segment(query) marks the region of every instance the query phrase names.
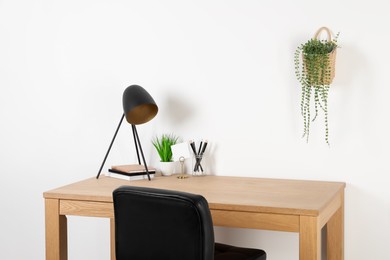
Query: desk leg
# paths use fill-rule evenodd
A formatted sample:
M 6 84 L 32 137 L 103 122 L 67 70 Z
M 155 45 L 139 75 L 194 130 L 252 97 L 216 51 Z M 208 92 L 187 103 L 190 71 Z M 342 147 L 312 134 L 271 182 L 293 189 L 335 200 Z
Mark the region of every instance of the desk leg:
M 300 219 L 299 243 L 299 260 L 321 260 L 321 228 L 319 228 L 318 219 L 317 217 L 301 216 Z
M 67 260 L 67 221 L 66 216 L 60 215 L 59 208 L 59 199 L 45 199 L 45 211 L 46 249 L 46 260 Z
M 110 218 L 110 244 L 111 256 L 111 260 L 116 260 L 115 249 L 115 222 L 114 218 Z
M 328 222 L 326 226 L 327 230 L 327 252 L 328 260 L 344 260 L 344 209 L 343 200 L 344 202 L 343 194 L 341 194 L 342 198 L 342 203 L 340 207 L 334 214 Z

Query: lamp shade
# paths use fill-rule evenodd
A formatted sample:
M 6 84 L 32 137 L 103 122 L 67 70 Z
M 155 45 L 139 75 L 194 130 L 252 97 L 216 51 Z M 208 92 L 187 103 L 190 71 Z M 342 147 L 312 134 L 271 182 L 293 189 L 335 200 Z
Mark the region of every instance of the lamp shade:
M 149 121 L 155 117 L 158 111 L 158 108 L 154 100 L 151 96 L 145 89 L 140 86 L 136 85 L 131 85 L 124 90 L 123 97 L 123 104 L 124 114 L 128 123 L 133 125 L 137 125 L 145 123 Z

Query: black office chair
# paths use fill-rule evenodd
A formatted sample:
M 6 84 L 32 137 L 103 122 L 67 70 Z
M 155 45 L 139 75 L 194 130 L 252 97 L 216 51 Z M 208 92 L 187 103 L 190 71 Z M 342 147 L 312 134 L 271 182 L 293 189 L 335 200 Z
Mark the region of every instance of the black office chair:
M 235 247 L 214 242 L 214 233 L 212 220 L 208 204 L 205 198 L 199 195 L 175 191 L 141 187 L 123 186 L 113 191 L 115 223 L 115 248 L 117 260 L 242 260 L 266 260 L 266 254 L 263 250 L 247 248 Z

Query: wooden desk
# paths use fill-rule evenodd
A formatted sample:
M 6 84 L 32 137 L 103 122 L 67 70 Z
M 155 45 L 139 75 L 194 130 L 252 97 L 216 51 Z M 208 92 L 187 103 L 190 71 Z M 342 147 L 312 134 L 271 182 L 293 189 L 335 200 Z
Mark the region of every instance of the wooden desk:
M 312 181 L 251 178 L 214 176 L 192 177 L 185 179 L 178 179 L 174 176 L 168 177 L 156 177 L 150 181 L 145 180 L 135 181 L 126 181 L 103 176 L 99 179 L 91 178 L 49 191 L 44 193 L 45 202 L 46 248 L 46 260 L 67 260 L 67 226 L 66 215 L 105 217 L 111 219 L 111 259 L 115 259 L 114 244 L 114 221 L 112 197 L 112 191 L 122 185 L 144 186 L 178 190 L 203 195 L 208 201 L 212 214 L 214 225 L 220 226 L 294 232 L 299 232 L 299 260 L 321 260 L 321 228 L 326 225 L 327 233 L 327 250 L 328 260 L 344 260 L 344 193 L 345 183 Z

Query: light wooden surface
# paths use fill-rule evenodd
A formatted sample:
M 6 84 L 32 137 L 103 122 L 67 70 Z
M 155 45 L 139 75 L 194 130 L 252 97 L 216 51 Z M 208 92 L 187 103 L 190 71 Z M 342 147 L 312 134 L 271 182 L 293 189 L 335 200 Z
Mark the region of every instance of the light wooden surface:
M 45 231 L 46 247 L 46 259 L 52 259 L 67 260 L 67 223 L 66 216 L 60 215 L 59 210 L 59 200 L 55 199 L 45 199 Z
M 321 228 L 327 224 L 328 258 L 332 260 L 344 260 L 343 242 L 343 227 L 344 193 L 345 183 L 333 182 L 252 178 L 215 176 L 192 177 L 184 179 L 179 179 L 174 176 L 153 178 L 152 181 L 143 180 L 135 181 L 127 181 L 103 176 L 98 179 L 92 178 L 45 192 L 44 197 L 46 201 L 46 244 L 47 260 L 66 260 L 66 215 L 106 217 L 111 219 L 111 246 L 114 246 L 114 220 L 112 198 L 112 191 L 122 185 L 141 186 L 177 190 L 203 195 L 209 203 L 212 214 L 214 224 L 220 226 L 261 229 L 294 232 L 298 232 L 300 239 L 300 260 L 321 260 Z M 115 259 L 115 253 L 112 247 L 111 259 Z

